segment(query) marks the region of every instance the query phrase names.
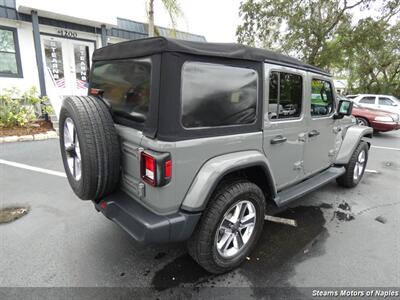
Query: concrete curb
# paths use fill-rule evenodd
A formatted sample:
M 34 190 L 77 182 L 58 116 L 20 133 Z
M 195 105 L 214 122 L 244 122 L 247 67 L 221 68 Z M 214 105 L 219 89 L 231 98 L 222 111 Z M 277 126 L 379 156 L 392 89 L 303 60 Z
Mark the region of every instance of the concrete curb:
M 32 135 L 14 136 L 12 136 L 0 137 L 0 144 L 3 143 L 19 142 L 28 141 L 36 141 L 40 140 L 55 139 L 59 137 L 55 131 L 48 131 L 45 133 L 40 133 Z

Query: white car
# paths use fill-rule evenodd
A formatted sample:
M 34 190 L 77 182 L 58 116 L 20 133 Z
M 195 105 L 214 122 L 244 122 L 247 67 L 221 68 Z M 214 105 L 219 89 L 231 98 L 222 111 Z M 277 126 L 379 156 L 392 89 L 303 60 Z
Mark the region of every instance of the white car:
M 363 107 L 372 108 L 395 113 L 400 114 L 400 100 L 393 96 L 388 95 L 368 94 L 359 94 L 357 95 L 347 95 L 346 98 L 350 99 L 356 103 Z

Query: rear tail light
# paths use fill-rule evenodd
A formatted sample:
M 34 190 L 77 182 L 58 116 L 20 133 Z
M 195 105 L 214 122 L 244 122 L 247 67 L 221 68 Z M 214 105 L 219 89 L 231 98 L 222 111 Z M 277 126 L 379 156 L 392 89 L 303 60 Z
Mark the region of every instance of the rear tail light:
M 170 181 L 172 173 L 172 164 L 171 157 L 169 153 L 162 153 L 151 151 L 146 150 L 141 152 L 141 178 L 147 183 L 153 186 L 162 186 L 166 185 Z
M 142 162 L 142 179 L 148 183 L 152 185 L 155 185 L 155 181 L 156 165 L 155 159 L 150 155 L 144 152 L 143 151 L 141 156 Z
M 101 96 L 104 92 L 104 90 L 100 89 L 92 88 L 89 90 L 89 94 L 92 95 L 97 96 Z
M 99 205 L 102 210 L 105 210 L 107 207 L 107 203 L 103 200 L 101 201 L 100 201 Z
M 166 178 L 170 178 L 172 173 L 172 162 L 171 160 L 167 160 L 165 163 L 165 168 L 164 177 Z

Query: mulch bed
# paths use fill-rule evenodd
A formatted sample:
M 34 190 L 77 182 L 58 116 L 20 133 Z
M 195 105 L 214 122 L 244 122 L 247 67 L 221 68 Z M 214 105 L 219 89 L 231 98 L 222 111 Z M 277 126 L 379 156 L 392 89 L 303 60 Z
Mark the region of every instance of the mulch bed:
M 48 131 L 54 130 L 50 121 L 38 120 L 32 123 L 33 125 L 25 127 L 0 128 L 0 137 L 11 136 L 16 136 L 31 135 L 41 133 L 45 133 Z

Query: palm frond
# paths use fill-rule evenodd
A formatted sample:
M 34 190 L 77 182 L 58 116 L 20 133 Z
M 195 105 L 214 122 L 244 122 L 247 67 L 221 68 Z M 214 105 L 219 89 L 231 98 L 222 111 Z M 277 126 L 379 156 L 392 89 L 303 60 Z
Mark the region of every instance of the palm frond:
M 179 4 L 177 0 L 161 0 L 166 10 L 169 15 L 171 21 L 172 29 L 172 34 L 175 38 L 176 36 L 176 32 L 177 20 L 182 17 L 183 17 L 183 13 Z

